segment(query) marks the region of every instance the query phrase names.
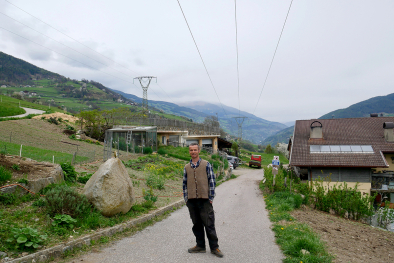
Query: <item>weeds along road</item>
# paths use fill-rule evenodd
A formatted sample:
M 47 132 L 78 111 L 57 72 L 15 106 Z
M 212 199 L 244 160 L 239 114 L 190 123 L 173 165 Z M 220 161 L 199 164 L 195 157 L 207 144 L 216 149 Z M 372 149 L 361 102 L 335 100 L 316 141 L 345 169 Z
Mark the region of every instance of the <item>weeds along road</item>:
M 76 262 L 92 263 L 103 262 L 125 262 L 129 263 L 134 262 L 217 262 L 282 262 L 283 255 L 275 242 L 274 235 L 270 228 L 271 224 L 268 218 L 268 213 L 265 209 L 265 205 L 258 184 L 263 177 L 263 169 L 238 169 L 233 172 L 240 177 L 227 181 L 219 186 L 213 204 L 215 212 L 216 226 L 220 249 L 224 254 L 224 258 L 218 258 L 210 253 L 209 247 L 207 247 L 207 253 L 189 254 L 186 249 L 195 245 L 195 239 L 191 229 L 192 223 L 186 206 L 174 212 L 166 219 L 151 226 L 132 236 L 124 238 L 116 242 L 96 253 L 90 253 L 68 262 Z

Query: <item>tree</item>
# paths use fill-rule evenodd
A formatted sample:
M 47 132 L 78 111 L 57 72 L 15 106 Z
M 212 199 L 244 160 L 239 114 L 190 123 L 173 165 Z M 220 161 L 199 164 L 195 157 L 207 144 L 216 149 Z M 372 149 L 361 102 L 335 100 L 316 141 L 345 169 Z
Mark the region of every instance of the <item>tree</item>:
M 234 153 L 234 155 L 238 157 L 239 148 L 237 143 L 234 141 L 232 141 L 232 146 L 231 148 Z
M 265 149 L 265 153 L 269 154 L 274 152 L 273 151 L 273 150 L 270 144 L 268 144 Z

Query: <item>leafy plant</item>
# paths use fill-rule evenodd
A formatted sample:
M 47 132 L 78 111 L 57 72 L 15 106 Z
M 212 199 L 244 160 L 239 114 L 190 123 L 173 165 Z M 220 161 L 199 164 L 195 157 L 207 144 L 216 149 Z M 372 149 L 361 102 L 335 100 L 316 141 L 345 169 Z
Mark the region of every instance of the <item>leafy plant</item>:
M 394 223 L 394 209 L 389 208 L 389 202 L 387 202 L 385 206 L 378 209 L 376 215 L 377 213 L 377 221 L 379 226 L 385 229 L 391 224 Z
M 74 134 L 73 134 L 69 136 L 69 138 L 75 140 L 76 139 L 76 135 Z
M 154 195 L 152 187 L 151 187 L 149 191 L 145 191 L 145 189 L 142 190 L 142 192 L 143 196 L 146 201 L 152 201 L 153 203 L 157 201 L 158 197 Z
M 58 214 L 66 214 L 71 216 L 75 218 L 82 217 L 87 214 L 91 211 L 92 207 L 88 200 L 85 196 L 78 193 L 72 188 L 65 185 L 59 185 L 54 188 L 48 191 L 45 197 L 46 203 L 47 203 L 46 208 L 47 213 L 51 216 Z
M 159 148 L 157 153 L 161 155 L 164 155 L 168 152 L 163 148 Z
M 20 249 L 18 248 L 25 249 L 35 249 L 39 248 L 41 243 L 45 241 L 47 239 L 47 235 L 40 235 L 38 231 L 38 230 L 31 228 L 26 227 L 28 228 L 14 228 L 11 230 L 12 236 L 6 240 L 8 242 L 15 246 L 16 249 Z
M 77 173 L 74 168 L 71 164 L 72 163 L 66 162 L 61 164 L 61 167 L 64 173 L 65 177 L 65 181 L 71 182 L 75 182 L 76 181 Z
M 26 186 L 29 182 L 27 179 L 23 178 L 21 180 L 20 178 L 17 182 L 21 184 L 26 184 Z
M 70 215 L 61 214 L 63 215 L 61 215 L 59 214 L 54 217 L 54 221 L 52 222 L 52 226 L 57 227 L 63 227 L 67 228 L 72 229 L 74 228 L 74 224 L 77 223 L 77 220 L 72 218 Z
M 66 124 L 66 130 L 74 131 L 75 129 L 73 126 Z
M 17 164 L 13 164 L 11 168 L 16 171 L 19 171 L 20 170 L 20 166 Z
M 57 117 L 49 117 L 51 118 L 47 119 L 48 122 L 52 124 L 59 125 L 59 123 L 57 119 L 55 118 Z
M 146 178 L 146 185 L 155 189 L 159 189 L 160 190 L 164 189 L 165 180 L 163 176 L 155 174 L 149 174 Z
M 83 184 L 86 184 L 89 179 L 90 179 L 93 174 L 89 173 L 90 174 L 85 174 L 87 175 L 77 177 L 77 181 Z
M 12 177 L 12 172 L 8 171 L 5 167 L 0 165 L 0 183 L 3 182 L 5 182 L 11 179 Z

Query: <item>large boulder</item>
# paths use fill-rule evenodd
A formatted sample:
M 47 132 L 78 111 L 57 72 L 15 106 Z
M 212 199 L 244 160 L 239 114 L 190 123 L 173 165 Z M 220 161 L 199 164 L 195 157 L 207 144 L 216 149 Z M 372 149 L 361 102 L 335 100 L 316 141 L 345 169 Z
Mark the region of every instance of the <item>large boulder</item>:
M 94 173 L 85 186 L 83 190 L 83 193 L 104 216 L 111 216 L 120 212 L 127 213 L 130 209 L 134 201 L 133 185 L 125 167 L 119 158 L 111 158 L 101 165 L 96 173 Z

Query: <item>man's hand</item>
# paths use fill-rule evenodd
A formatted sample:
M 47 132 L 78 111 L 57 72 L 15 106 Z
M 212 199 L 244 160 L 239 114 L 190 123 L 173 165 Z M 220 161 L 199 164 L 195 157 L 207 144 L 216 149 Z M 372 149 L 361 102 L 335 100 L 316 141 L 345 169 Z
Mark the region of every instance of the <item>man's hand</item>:
M 210 204 L 214 203 L 211 201 L 210 201 L 209 200 Z

